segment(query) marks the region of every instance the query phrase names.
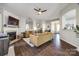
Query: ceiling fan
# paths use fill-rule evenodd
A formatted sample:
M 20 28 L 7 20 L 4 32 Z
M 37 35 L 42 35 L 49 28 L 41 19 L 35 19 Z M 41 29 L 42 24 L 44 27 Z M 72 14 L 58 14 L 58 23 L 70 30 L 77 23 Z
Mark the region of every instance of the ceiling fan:
M 35 7 L 34 10 L 38 12 L 38 15 L 42 14 L 42 13 L 47 11 L 48 10 L 43 10 L 40 8 L 36 9 Z

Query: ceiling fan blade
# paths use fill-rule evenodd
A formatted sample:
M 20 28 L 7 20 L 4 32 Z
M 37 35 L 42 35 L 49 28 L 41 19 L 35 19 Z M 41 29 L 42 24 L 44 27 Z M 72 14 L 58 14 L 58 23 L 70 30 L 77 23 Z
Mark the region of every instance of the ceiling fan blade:
M 39 12 L 40 11 L 34 8 L 34 10 Z
M 46 12 L 48 10 L 42 10 L 44 11 L 40 11 L 42 12 Z

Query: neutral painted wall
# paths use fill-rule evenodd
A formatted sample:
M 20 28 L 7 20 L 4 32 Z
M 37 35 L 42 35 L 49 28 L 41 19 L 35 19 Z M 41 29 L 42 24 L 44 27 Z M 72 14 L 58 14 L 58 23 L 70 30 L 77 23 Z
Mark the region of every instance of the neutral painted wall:
M 22 32 L 26 31 L 26 21 L 27 19 L 21 17 L 20 19 L 19 26 L 19 34 Z
M 3 28 L 2 29 L 3 19 L 2 21 L 3 17 L 3 11 L 0 7 L 0 32 L 2 32 Z
M 0 33 L 2 30 L 2 14 L 0 12 Z

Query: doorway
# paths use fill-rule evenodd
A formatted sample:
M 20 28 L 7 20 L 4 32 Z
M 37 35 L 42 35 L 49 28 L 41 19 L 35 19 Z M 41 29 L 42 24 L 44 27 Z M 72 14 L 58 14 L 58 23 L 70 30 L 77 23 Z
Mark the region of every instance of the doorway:
M 52 21 L 51 24 L 51 32 L 54 33 L 59 33 L 60 31 L 60 22 L 58 21 Z

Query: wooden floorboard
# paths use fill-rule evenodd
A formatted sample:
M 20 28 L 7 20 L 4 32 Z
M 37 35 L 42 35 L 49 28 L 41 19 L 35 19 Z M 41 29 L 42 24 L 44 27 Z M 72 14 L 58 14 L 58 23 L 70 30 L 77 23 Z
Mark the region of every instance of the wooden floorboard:
M 79 56 L 79 54 L 76 50 L 76 47 L 73 46 L 63 41 L 62 40 L 59 47 L 59 45 L 57 46 L 55 42 L 57 42 L 53 40 L 46 43 L 37 48 L 38 47 L 31 47 L 23 40 L 21 40 L 17 42 L 14 44 L 15 55 L 18 56 Z

